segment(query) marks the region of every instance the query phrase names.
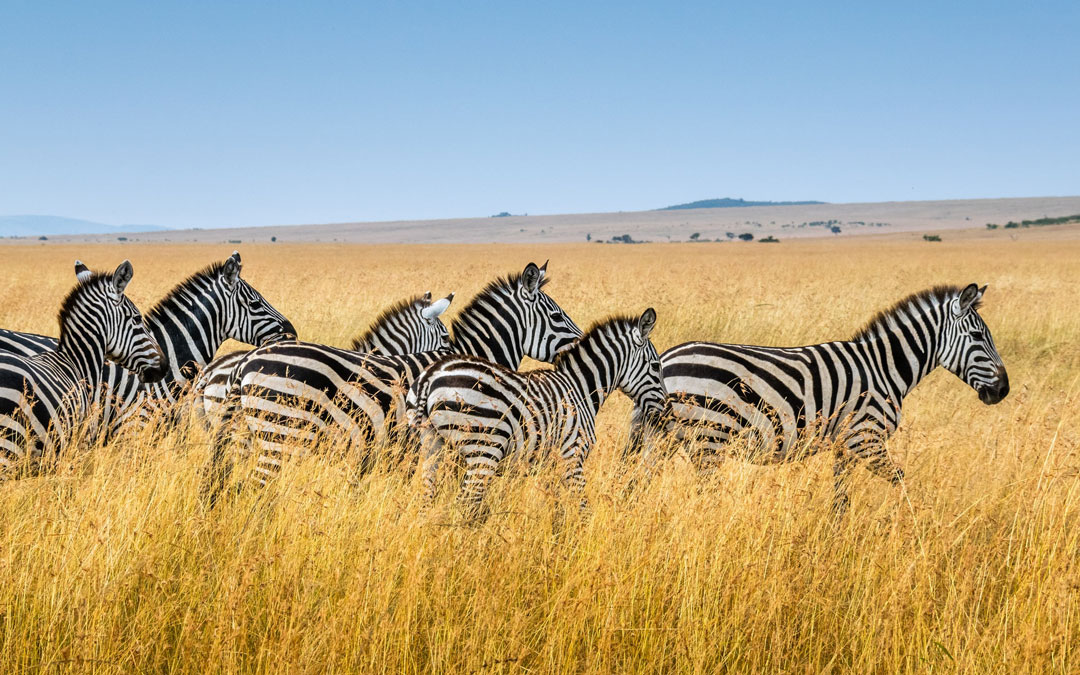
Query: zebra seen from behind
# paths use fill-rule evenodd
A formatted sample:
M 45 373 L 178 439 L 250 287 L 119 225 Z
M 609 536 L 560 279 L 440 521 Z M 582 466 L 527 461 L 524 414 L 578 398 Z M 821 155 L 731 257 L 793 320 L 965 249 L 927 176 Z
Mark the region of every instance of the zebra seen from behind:
M 651 307 L 638 318 L 614 317 L 595 325 L 573 346 L 556 357 L 553 370 L 539 370 L 522 373 L 476 358 L 447 357 L 422 374 L 409 393 L 409 423 L 420 431 L 425 503 L 430 504 L 434 497 L 438 467 L 448 445 L 463 456 L 466 466 L 460 496 L 474 516 L 478 514 L 490 479 L 511 453 L 523 460 L 556 456 L 563 464 L 563 479 L 585 506 L 583 465 L 596 441 L 595 417 L 608 396 L 618 389 L 627 394 L 646 417 L 660 411 L 667 396 L 661 376 L 659 356 L 649 337 L 657 319 Z
M 304 451 L 326 434 L 345 439 L 348 445 L 369 445 L 378 440 L 399 440 L 404 428 L 404 395 L 416 376 L 448 352 L 434 351 L 394 356 L 367 354 L 310 343 L 281 343 L 254 350 L 237 365 L 231 376 L 226 418 L 214 447 L 209 494 L 212 503 L 230 468 L 223 457 L 229 428 L 234 419 L 251 434 L 258 456 L 253 478 L 262 485 L 277 474 L 285 457 L 295 450 Z M 494 281 L 474 297 L 452 324 L 450 351 L 486 359 L 509 368 L 517 368 L 525 356 L 547 362 L 582 336 L 579 328 L 543 289 L 547 282 L 546 269 L 529 262 L 522 273 Z M 369 466 L 374 452 L 368 447 L 362 468 Z
M 737 434 L 751 443 L 750 460 L 766 464 L 805 458 L 803 439 L 822 439 L 834 445 L 834 509 L 842 514 L 848 506 L 846 480 L 857 461 L 864 463 L 870 471 L 897 484 L 904 473 L 888 456 L 885 442 L 899 425 L 903 398 L 928 374 L 941 365 L 968 383 L 986 405 L 1000 402 L 1009 392 L 1008 376 L 991 335 L 978 310 L 986 288 L 971 284 L 966 287 L 940 286 L 909 296 L 875 317 L 850 340 L 792 348 L 690 342 L 669 349 L 661 357 L 675 435 L 694 444 L 693 459 L 700 469 L 722 458 L 729 439 Z M 822 443 L 805 448 L 811 453 L 822 450 Z
M 168 406 L 175 403 L 199 370 L 209 362 L 227 338 L 258 346 L 285 337 L 296 337 L 293 325 L 241 276 L 242 266 L 240 254 L 235 252 L 221 263 L 215 263 L 192 275 L 175 287 L 146 314 L 145 321 L 166 358 L 164 376 L 151 382 L 112 364 L 107 364 L 102 379 L 103 386 L 94 391 L 94 402 L 100 405 L 103 416 L 103 430 L 106 435 L 114 433 L 133 415 L 148 415 L 152 407 Z M 0 347 L 24 353 L 54 349 L 55 339 L 0 329 Z M 89 270 L 80 261 L 76 261 L 76 275 L 78 279 L 89 278 Z
M 447 351 L 450 347 L 449 332 L 440 317 L 447 310 L 454 298 L 454 292 L 432 303 L 430 291 L 425 294 L 396 303 L 382 312 L 365 332 L 353 340 L 350 349 L 355 352 L 391 355 L 398 355 L 430 351 Z M 219 356 L 208 364 L 195 384 L 195 407 L 207 420 L 216 421 L 223 415 L 229 379 L 236 367 L 251 351 L 236 351 Z
M 56 459 L 69 444 L 71 434 L 84 420 L 91 403 L 92 393 L 101 382 L 106 360 L 113 360 L 148 381 L 160 379 L 165 373 L 164 356 L 138 310 L 124 292 L 133 275 L 131 263 L 125 260 L 112 274 L 90 274 L 83 277 L 63 302 L 59 315 L 60 337 L 56 347 L 30 356 L 0 351 L 0 477 L 7 478 L 16 470 L 38 468 L 39 461 Z

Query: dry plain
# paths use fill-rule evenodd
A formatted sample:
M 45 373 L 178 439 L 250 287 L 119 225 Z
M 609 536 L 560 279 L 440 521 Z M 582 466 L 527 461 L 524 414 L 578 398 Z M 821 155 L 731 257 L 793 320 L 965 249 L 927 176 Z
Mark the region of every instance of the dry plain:
M 613 245 L 577 244 L 410 246 L 406 245 L 243 244 L 244 276 L 297 325 L 303 339 L 346 345 L 386 304 L 414 293 L 456 291 L 461 304 L 493 277 L 550 258 L 550 292 L 583 327 L 610 313 L 658 309 L 657 348 L 693 339 L 788 345 L 848 337 L 878 309 L 934 283 L 989 283 L 983 313 L 1009 371 L 1013 393 L 998 406 L 984 406 L 964 383 L 940 369 L 910 395 L 890 452 L 908 472 L 905 486 L 896 489 L 862 471 L 855 479 L 851 512 L 838 525 L 830 522 L 830 464 L 825 456 L 778 468 L 730 461 L 705 485 L 676 457 L 648 487 L 625 498 L 622 447 L 629 405 L 619 396 L 601 414 L 600 444 L 586 465 L 591 512 L 555 526 L 557 491 L 546 474 L 505 476 L 491 495 L 494 515 L 479 528 L 460 521 L 448 483 L 434 512 L 420 513 L 415 483 L 396 471 L 378 471 L 357 484 L 350 483 L 350 460 L 326 448 L 291 466 L 280 484 L 206 510 L 198 498 L 198 477 L 208 455 L 206 435 L 196 426 L 131 436 L 65 459 L 50 476 L 0 484 L 0 671 L 313 672 L 352 670 L 386 672 L 1074 672 L 1080 669 L 1080 533 L 1080 239 L 1075 228 L 1042 228 L 1015 234 L 973 232 L 937 243 L 881 237 L 760 243 Z M 232 252 L 228 244 L 61 244 L 0 246 L 0 326 L 56 334 L 56 309 L 71 283 L 75 257 L 102 269 L 130 257 L 136 270 L 129 293 L 144 310 L 187 274 Z

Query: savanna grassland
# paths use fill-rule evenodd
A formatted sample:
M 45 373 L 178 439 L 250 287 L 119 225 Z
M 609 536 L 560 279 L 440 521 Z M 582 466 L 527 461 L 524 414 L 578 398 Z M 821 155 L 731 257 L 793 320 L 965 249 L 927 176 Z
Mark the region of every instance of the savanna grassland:
M 201 472 L 209 454 L 207 436 L 196 423 L 157 433 L 141 432 L 64 458 L 49 476 L 0 484 L 0 672 L 65 670 L 93 672 L 712 672 L 1073 672 L 1080 669 L 1080 311 L 1080 241 L 1060 236 L 1038 240 L 983 239 L 936 243 L 877 240 L 680 245 L 420 246 L 243 245 L 244 276 L 295 323 L 304 339 L 345 346 L 388 303 L 419 292 L 459 293 L 449 317 L 491 278 L 551 258 L 549 293 L 584 327 L 612 312 L 636 312 L 653 305 L 660 316 L 652 339 L 660 350 L 691 339 L 788 345 L 848 337 L 876 311 L 933 283 L 989 283 L 982 311 L 1009 371 L 1013 393 L 999 405 L 986 407 L 962 381 L 940 369 L 912 393 L 889 451 L 907 471 L 904 487 L 857 472 L 847 518 L 832 521 L 830 457 L 770 468 L 730 460 L 705 484 L 677 456 L 666 461 L 652 483 L 625 497 L 628 401 L 617 395 L 601 413 L 600 443 L 586 465 L 591 509 L 585 517 L 557 507 L 563 498 L 548 472 L 516 473 L 498 479 L 489 495 L 493 515 L 479 527 L 462 521 L 448 474 L 436 509 L 422 513 L 416 479 L 384 468 L 355 482 L 351 458 L 328 448 L 290 465 L 277 486 L 243 493 L 208 511 L 198 497 Z M 0 247 L 0 326 L 56 334 L 56 308 L 73 281 L 72 260 L 110 269 L 127 256 L 136 268 L 129 294 L 144 311 L 185 275 L 231 252 L 232 246 L 57 245 Z

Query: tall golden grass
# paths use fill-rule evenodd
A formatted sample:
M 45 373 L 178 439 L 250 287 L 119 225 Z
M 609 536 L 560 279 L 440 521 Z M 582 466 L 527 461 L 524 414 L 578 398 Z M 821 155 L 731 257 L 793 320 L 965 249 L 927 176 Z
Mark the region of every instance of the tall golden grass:
M 551 293 L 582 326 L 608 314 L 658 308 L 657 348 L 693 339 L 793 345 L 847 337 L 877 310 L 932 283 L 989 283 L 983 313 L 1009 369 L 1013 392 L 1001 405 L 987 407 L 955 376 L 940 370 L 911 395 L 889 450 L 908 473 L 903 489 L 857 472 L 851 509 L 840 524 L 830 520 L 830 459 L 818 456 L 794 465 L 759 467 L 732 460 L 704 484 L 677 458 L 667 461 L 650 485 L 623 497 L 628 402 L 614 399 L 600 415 L 600 443 L 586 464 L 591 512 L 556 522 L 562 497 L 547 475 L 507 475 L 488 494 L 492 516 L 480 527 L 463 522 L 448 481 L 434 510 L 422 513 L 416 479 L 384 469 L 354 483 L 351 458 L 325 451 L 290 464 L 277 485 L 243 493 L 207 511 L 197 493 L 209 440 L 197 424 L 125 437 L 111 446 L 74 453 L 46 476 L 0 484 L 0 671 L 175 672 L 251 671 L 506 672 L 1072 672 L 1080 668 L 1078 517 L 1080 510 L 1080 312 L 1080 242 L 883 242 L 868 239 L 790 244 L 359 247 L 244 245 L 245 276 L 294 321 L 305 339 L 345 345 L 386 303 L 417 292 L 457 290 L 460 304 L 494 276 L 551 257 Z M 102 269 L 130 256 L 137 272 L 129 293 L 144 310 L 187 273 L 229 253 L 232 247 L 46 246 L 1 248 L 0 325 L 56 334 L 55 309 L 72 281 L 71 262 L 76 256 Z

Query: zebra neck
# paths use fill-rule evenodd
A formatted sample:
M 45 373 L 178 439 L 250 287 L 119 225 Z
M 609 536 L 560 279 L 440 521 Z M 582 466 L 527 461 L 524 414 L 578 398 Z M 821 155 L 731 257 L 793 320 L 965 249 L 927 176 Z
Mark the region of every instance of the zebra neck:
M 938 366 L 938 347 L 940 340 L 941 321 L 937 314 L 922 311 L 917 313 L 909 311 L 897 314 L 874 328 L 872 334 L 855 341 L 876 367 L 876 376 L 882 380 L 897 403 Z
M 606 361 L 591 359 L 580 345 L 560 356 L 555 369 L 565 375 L 567 380 L 582 400 L 587 403 L 595 417 L 606 399 L 614 390 L 617 376 L 609 371 L 609 366 Z
M 166 299 L 145 318 L 147 326 L 160 346 L 169 366 L 161 384 L 171 384 L 189 382 L 195 373 L 209 362 L 226 338 L 224 330 L 214 308 L 215 304 L 208 299 L 195 295 L 184 293 Z
M 518 369 L 525 354 L 518 308 L 512 302 L 510 297 L 491 297 L 488 301 L 469 306 L 470 311 L 459 318 L 454 325 L 454 333 L 451 340 L 452 350 L 457 353 L 481 358 L 514 370 Z
M 75 375 L 79 380 L 84 381 L 93 388 L 97 387 L 102 381 L 105 364 L 105 346 L 101 335 L 82 332 L 73 328 L 73 324 L 80 322 L 74 317 L 69 317 L 67 324 L 61 331 L 61 339 L 57 348 L 57 353 L 73 367 Z

